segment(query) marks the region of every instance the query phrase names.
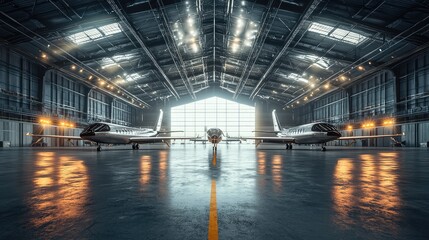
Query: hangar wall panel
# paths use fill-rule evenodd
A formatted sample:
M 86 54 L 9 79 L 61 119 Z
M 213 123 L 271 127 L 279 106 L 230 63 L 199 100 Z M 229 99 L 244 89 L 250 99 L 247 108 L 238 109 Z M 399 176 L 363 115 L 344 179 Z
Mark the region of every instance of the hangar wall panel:
M 44 110 L 44 114 L 52 115 L 61 118 L 73 119 L 77 121 L 86 117 L 86 92 L 88 92 L 87 87 L 80 83 L 72 80 L 53 70 L 48 70 L 44 77 L 43 94 Z
M 395 70 L 396 74 L 399 76 L 397 83 L 398 87 L 397 94 L 398 115 L 403 117 L 403 121 L 414 121 L 417 119 L 425 120 L 429 119 L 429 52 L 427 52 L 418 56 L 405 63 L 399 65 Z
M 27 116 L 37 115 L 42 110 L 42 102 L 40 90 L 44 69 L 32 61 L 21 56 L 4 47 L 0 47 L 0 118 L 19 119 L 21 118 L 20 114 L 25 114 Z

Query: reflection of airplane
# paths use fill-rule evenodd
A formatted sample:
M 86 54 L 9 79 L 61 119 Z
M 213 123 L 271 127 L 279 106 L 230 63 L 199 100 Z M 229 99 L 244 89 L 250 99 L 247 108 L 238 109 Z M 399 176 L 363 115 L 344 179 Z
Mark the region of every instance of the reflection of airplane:
M 206 131 L 207 136 L 207 140 L 200 138 L 193 138 L 189 140 L 192 141 L 196 142 L 198 141 L 205 142 L 207 141 L 213 144 L 213 149 L 216 150 L 217 150 L 217 144 L 221 142 L 222 140 L 228 143 L 229 142 L 240 142 L 241 140 L 242 139 L 238 138 L 229 137 L 227 134 L 225 139 L 223 139 L 223 136 L 225 136 L 222 130 L 218 128 L 211 128 Z
M 278 137 L 256 137 L 242 138 L 245 139 L 251 139 L 256 140 L 258 146 L 261 142 L 274 143 L 286 143 L 286 149 L 292 149 L 292 144 L 322 144 L 322 151 L 326 151 L 324 144 L 330 141 L 337 140 L 347 140 L 368 139 L 372 138 L 393 137 L 402 136 L 402 134 L 379 135 L 367 136 L 358 136 L 342 137 L 340 133 L 333 125 L 326 123 L 321 122 L 302 125 L 291 128 L 286 129 L 281 127 L 278 118 L 276 114 L 276 110 L 272 110 L 272 115 L 274 128 L 274 132 L 267 132 L 270 133 L 276 133 Z M 259 132 L 265 132 L 263 131 L 256 131 Z
M 126 127 L 124 126 L 108 123 L 95 123 L 91 124 L 82 130 L 79 136 L 44 135 L 42 135 L 27 133 L 28 136 L 37 137 L 59 138 L 63 139 L 74 140 L 86 140 L 98 143 L 115 144 L 128 144 L 132 143 L 132 149 L 139 149 L 139 144 L 150 143 L 156 143 L 161 142 L 165 143 L 169 145 L 167 141 L 174 139 L 189 139 L 191 138 L 177 137 L 158 137 L 158 134 L 165 133 L 170 133 L 160 131 L 163 117 L 163 112 L 164 111 L 160 110 L 159 118 L 155 129 Z M 101 147 L 100 144 L 97 148 L 97 151 L 101 151 Z

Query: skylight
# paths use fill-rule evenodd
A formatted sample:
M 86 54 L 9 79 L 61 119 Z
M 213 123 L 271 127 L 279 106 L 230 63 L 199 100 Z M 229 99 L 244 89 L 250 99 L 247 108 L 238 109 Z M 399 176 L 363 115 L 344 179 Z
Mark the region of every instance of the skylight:
M 97 28 L 101 31 L 107 36 L 112 35 L 117 33 L 122 32 L 122 31 L 118 23 L 113 23 L 111 24 L 110 24 L 99 27 Z
M 353 32 L 337 28 L 334 32 L 332 32 L 330 36 L 340 40 L 354 44 L 356 44 L 356 45 L 363 41 L 367 39 L 366 37 L 360 34 Z
M 112 23 L 114 24 L 110 24 L 98 27 L 99 28 L 94 28 L 80 32 L 71 35 L 67 37 L 66 38 L 74 43 L 78 45 L 84 44 L 90 42 L 104 38 L 117 33 L 122 32 L 118 23 Z
M 125 76 L 125 80 L 129 82 L 132 81 L 134 81 L 141 78 L 142 77 L 141 75 L 137 73 L 132 73 L 134 74 L 127 75 Z
M 295 73 L 291 73 L 286 77 L 297 81 L 299 81 L 303 82 L 308 83 L 308 80 Z
M 102 61 L 102 65 L 101 63 L 102 67 L 101 65 L 102 69 L 103 69 L 113 66 L 117 66 L 117 63 L 116 62 L 111 59 L 113 58 L 103 58 Z
M 116 55 L 112 57 L 115 62 L 119 62 L 121 61 L 128 60 L 134 57 L 135 55 L 131 53 L 126 54 Z
M 328 35 L 334 28 L 330 26 L 313 22 L 310 26 L 308 30 L 312 32 L 315 32 L 324 35 Z
M 323 69 L 328 69 L 329 67 L 329 61 L 321 57 L 319 57 L 315 55 L 308 54 L 306 55 L 298 55 L 297 58 L 312 62 L 312 65 L 316 66 Z
M 309 25 L 308 31 L 318 33 L 322 35 L 327 36 L 334 40 L 340 41 L 351 44 L 357 45 L 366 40 L 368 38 L 364 36 L 355 32 L 354 32 L 340 28 L 336 28 L 327 25 L 314 22 Z

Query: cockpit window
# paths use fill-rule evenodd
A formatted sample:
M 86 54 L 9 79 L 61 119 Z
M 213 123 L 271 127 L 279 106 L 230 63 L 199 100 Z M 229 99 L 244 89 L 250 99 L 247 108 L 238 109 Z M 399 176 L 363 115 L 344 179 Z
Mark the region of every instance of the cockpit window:
M 321 124 L 317 124 L 313 125 L 311 130 L 317 132 L 324 132 L 337 131 L 337 129 L 332 125 L 324 123 L 319 123 Z
M 83 131 L 84 132 L 92 131 L 93 132 L 99 132 L 110 131 L 110 127 L 106 124 L 99 123 L 96 123 L 92 124 L 86 127 Z

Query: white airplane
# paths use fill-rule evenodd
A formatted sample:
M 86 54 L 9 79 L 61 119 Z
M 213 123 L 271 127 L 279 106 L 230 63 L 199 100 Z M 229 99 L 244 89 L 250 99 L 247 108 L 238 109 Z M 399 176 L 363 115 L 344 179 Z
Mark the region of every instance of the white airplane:
M 42 135 L 27 133 L 27 136 L 37 137 L 58 138 L 70 140 L 86 140 L 98 143 L 113 144 L 132 144 L 132 149 L 136 150 L 139 149 L 139 144 L 163 142 L 169 146 L 168 140 L 183 139 L 191 139 L 184 137 L 158 137 L 158 134 L 165 133 L 170 133 L 160 131 L 163 117 L 163 112 L 161 109 L 157 124 L 155 129 L 126 127 L 124 126 L 108 123 L 100 122 L 91 124 L 82 130 L 79 136 L 44 135 Z M 99 144 L 96 151 L 101 151 L 101 147 Z
M 274 143 L 282 143 L 286 144 L 286 149 L 292 149 L 292 144 L 320 144 L 322 147 L 322 151 L 326 151 L 325 144 L 330 141 L 337 140 L 346 140 L 369 139 L 373 138 L 394 137 L 402 136 L 403 134 L 376 135 L 368 136 L 356 136 L 342 137 L 340 132 L 332 125 L 327 123 L 320 122 L 301 125 L 294 127 L 286 129 L 281 127 L 278 118 L 276 114 L 276 110 L 272 110 L 272 116 L 274 128 L 274 132 L 267 132 L 270 133 L 275 133 L 278 135 L 275 137 L 253 137 L 243 138 L 243 140 L 252 139 L 257 141 L 257 147 L 261 142 Z M 264 131 L 254 131 L 257 132 L 266 132 Z
M 223 132 L 220 128 L 211 128 L 206 131 L 207 136 L 207 140 L 199 138 L 193 138 L 189 140 L 194 142 L 198 141 L 202 141 L 203 142 L 207 141 L 213 144 L 213 150 L 217 151 L 217 144 L 221 142 L 223 140 L 223 136 L 227 137 L 224 140 L 226 143 L 235 141 L 237 142 L 241 142 L 241 140 L 240 138 L 236 138 L 230 137 L 227 135 L 225 136 Z

